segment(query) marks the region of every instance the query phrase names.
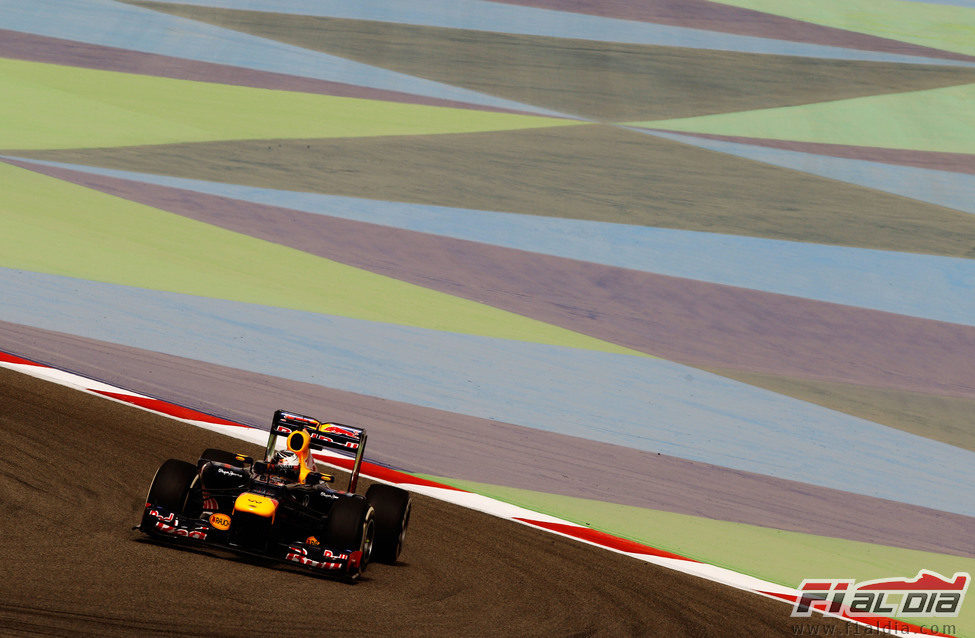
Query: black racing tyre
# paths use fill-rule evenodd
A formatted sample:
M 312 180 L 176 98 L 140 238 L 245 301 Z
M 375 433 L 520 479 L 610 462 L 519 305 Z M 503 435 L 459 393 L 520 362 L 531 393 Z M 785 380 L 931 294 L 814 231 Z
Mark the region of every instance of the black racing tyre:
M 243 467 L 243 463 L 237 459 L 237 454 L 220 449 L 208 448 L 201 455 L 197 466 L 201 466 L 208 461 L 213 461 L 238 467 Z
M 152 479 L 146 499 L 146 503 L 163 507 L 179 515 L 185 514 L 192 505 L 194 493 L 199 491 L 197 487 L 198 474 L 196 466 L 185 461 L 174 459 L 168 459 L 160 467 Z
M 356 580 L 366 568 L 371 558 L 374 544 L 375 532 L 374 511 L 371 505 L 364 499 L 360 497 L 344 497 L 335 502 L 331 510 L 325 527 L 327 544 L 343 549 L 361 550 L 362 554 L 359 569 L 353 573 L 348 574 L 351 580 Z
M 384 484 L 377 483 L 370 486 L 365 496 L 375 511 L 376 536 L 373 551 L 373 559 L 385 563 L 394 564 L 398 559 L 401 553 L 410 517 L 412 504 L 409 492 L 400 488 Z

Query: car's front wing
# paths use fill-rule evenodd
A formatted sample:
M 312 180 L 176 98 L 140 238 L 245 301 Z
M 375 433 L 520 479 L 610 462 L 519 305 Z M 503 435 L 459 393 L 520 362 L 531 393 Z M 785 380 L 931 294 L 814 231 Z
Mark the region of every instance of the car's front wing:
M 312 571 L 339 576 L 358 573 L 362 558 L 362 551 L 325 546 L 312 537 L 305 542 L 284 543 L 269 541 L 263 550 L 243 546 L 234 543 L 230 530 L 233 523 L 231 517 L 225 514 L 216 514 L 207 519 L 194 518 L 178 515 L 164 507 L 152 505 L 147 503 L 141 524 L 135 528 L 152 537 L 179 543 L 226 550 L 236 553 L 255 556 L 295 564 Z

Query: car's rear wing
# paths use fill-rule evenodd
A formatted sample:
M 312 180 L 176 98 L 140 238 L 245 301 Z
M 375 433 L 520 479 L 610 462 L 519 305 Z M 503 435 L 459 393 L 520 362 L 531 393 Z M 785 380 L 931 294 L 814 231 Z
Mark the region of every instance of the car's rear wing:
M 354 459 L 348 491 L 355 491 L 367 437 L 365 429 L 337 423 L 323 422 L 314 418 L 278 409 L 274 414 L 264 459 L 269 461 L 274 453 L 278 436 L 288 437 L 295 430 L 305 430 L 309 435 L 309 448 L 316 450 L 331 449 L 355 458 Z

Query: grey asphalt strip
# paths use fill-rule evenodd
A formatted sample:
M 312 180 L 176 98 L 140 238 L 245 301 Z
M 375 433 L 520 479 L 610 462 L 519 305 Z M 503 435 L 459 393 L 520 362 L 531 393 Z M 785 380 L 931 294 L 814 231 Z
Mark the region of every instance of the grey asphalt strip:
M 370 433 L 370 460 L 405 470 L 763 526 L 907 548 L 975 557 L 972 518 L 803 484 L 462 415 L 327 388 L 0 321 L 0 349 L 112 384 L 254 426 L 264 426 L 275 409 L 285 408 L 366 426 Z

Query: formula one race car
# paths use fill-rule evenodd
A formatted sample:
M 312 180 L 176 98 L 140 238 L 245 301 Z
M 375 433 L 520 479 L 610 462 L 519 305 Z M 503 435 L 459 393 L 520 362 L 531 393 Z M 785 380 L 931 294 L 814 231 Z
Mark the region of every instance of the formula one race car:
M 196 464 L 174 459 L 165 461 L 152 479 L 139 529 L 152 538 L 264 557 L 298 565 L 321 574 L 336 575 L 355 582 L 371 560 L 395 563 L 400 554 L 411 512 L 411 500 L 409 492 L 386 484 L 372 484 L 364 496 L 355 493 L 366 441 L 366 430 L 278 410 L 274 415 L 264 459 L 258 462 L 247 456 L 216 449 L 206 449 Z M 347 491 L 329 488 L 333 476 L 318 472 L 310 450 L 337 450 L 354 459 Z M 278 437 L 286 437 L 285 449 L 278 451 Z

